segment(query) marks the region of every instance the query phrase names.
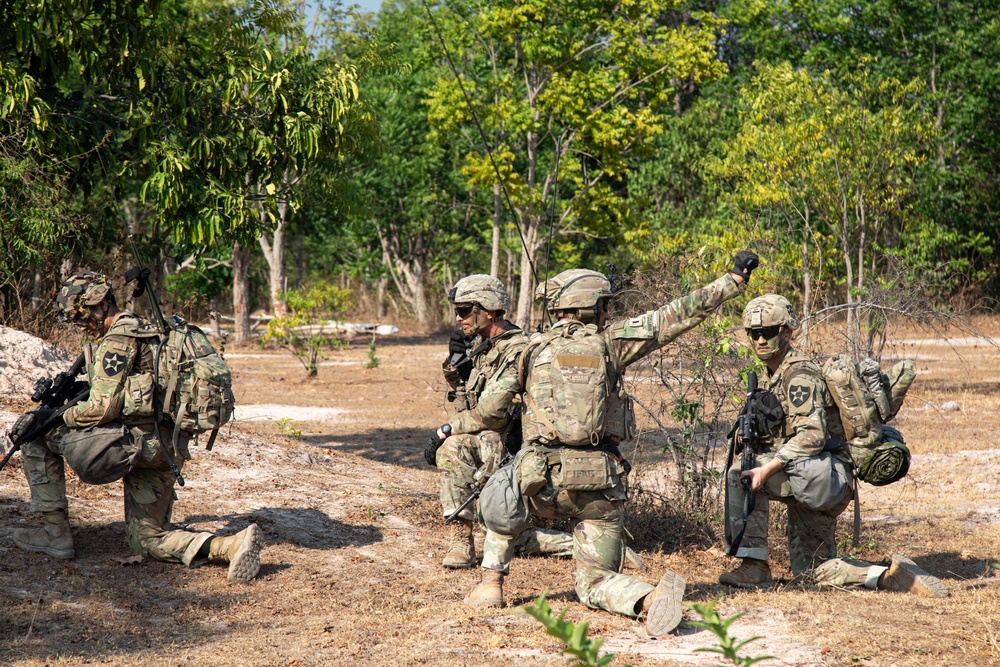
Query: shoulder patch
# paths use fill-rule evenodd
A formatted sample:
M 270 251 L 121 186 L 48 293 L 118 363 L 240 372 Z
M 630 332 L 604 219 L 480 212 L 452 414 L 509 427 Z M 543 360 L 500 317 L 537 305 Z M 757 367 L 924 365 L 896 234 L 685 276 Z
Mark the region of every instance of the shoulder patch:
M 127 357 L 116 352 L 109 351 L 104 356 L 101 362 L 103 370 L 107 376 L 112 377 L 116 376 L 122 372 L 126 367 L 127 363 Z
M 796 407 L 800 407 L 806 403 L 812 396 L 813 390 L 811 384 L 799 382 L 794 382 L 790 385 L 788 394 L 790 402 Z

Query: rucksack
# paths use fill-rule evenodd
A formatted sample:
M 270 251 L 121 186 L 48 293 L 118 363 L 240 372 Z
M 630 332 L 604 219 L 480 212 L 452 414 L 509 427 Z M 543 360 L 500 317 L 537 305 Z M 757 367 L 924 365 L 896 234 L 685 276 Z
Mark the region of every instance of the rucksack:
M 859 364 L 849 355 L 834 355 L 823 364 L 822 374 L 837 411 L 844 438 L 857 471 L 858 479 L 879 486 L 894 482 L 907 474 L 911 456 L 899 431 L 884 424 L 896 415 L 915 376 L 915 363 L 911 360 L 904 360 L 895 365 L 888 374 L 883 374 L 876 360 L 866 359 Z
M 232 418 L 235 402 L 232 386 L 232 375 L 228 366 L 201 329 L 175 316 L 168 326 L 168 333 L 165 341 L 157 335 L 153 340 L 155 365 L 157 370 L 160 393 L 160 412 L 174 423 L 172 439 L 175 449 L 181 430 L 195 435 L 211 431 L 206 448 L 211 451 L 220 428 Z
M 529 342 L 522 354 L 519 364 L 519 375 L 524 392 L 524 403 L 535 419 L 522 421 L 524 443 L 539 440 L 570 446 L 596 446 L 604 435 L 609 397 L 615 390 L 608 372 L 610 361 L 607 342 L 594 326 L 572 323 L 557 332 L 549 332 Z M 526 369 L 530 363 L 530 374 Z

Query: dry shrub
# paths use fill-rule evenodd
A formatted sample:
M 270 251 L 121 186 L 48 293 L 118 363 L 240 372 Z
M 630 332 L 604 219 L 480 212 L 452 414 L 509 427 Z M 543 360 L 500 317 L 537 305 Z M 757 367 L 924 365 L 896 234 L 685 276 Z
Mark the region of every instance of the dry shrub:
M 740 306 L 727 304 L 703 323 L 629 368 L 625 386 L 635 401 L 639 434 L 635 444 L 625 452 L 634 465 L 625 525 L 641 549 L 672 550 L 694 543 L 704 547 L 713 541 L 721 523 L 723 470 L 728 446 L 727 436 L 746 391 L 740 372 L 750 365 L 745 349 L 734 341 Z M 613 302 L 613 320 L 658 308 L 695 288 L 681 277 L 688 273 L 685 261 L 674 259 L 631 276 Z

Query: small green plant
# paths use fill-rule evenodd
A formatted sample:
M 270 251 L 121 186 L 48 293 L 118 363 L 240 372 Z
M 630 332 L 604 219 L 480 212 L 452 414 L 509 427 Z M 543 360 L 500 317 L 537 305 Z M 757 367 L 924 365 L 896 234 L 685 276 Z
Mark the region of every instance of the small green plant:
M 309 378 L 315 377 L 318 372 L 318 360 L 325 357 L 321 350 L 345 346 L 346 342 L 340 340 L 330 327 L 332 319 L 342 314 L 351 292 L 329 284 L 322 284 L 285 293 L 285 302 L 290 311 L 289 315 L 272 319 L 268 324 L 268 328 L 261 340 L 262 345 L 274 343 L 292 352 L 303 365 Z
M 284 436 L 294 438 L 300 438 L 302 435 L 302 431 L 293 427 L 294 420 L 289 418 L 282 418 L 277 423 L 276 421 L 275 426 Z
M 715 600 L 706 604 L 700 603 L 684 603 L 684 605 L 692 609 L 701 616 L 701 621 L 688 621 L 689 625 L 707 630 L 716 635 L 719 641 L 719 647 L 702 647 L 694 650 L 698 652 L 709 652 L 718 653 L 738 667 L 748 667 L 764 660 L 773 659 L 773 656 L 765 656 L 749 657 L 739 656 L 738 652 L 751 642 L 761 638 L 757 636 L 738 642 L 729 633 L 729 628 L 733 622 L 742 617 L 742 613 L 724 619 L 715 609 Z
M 374 334 L 369 344 L 368 357 L 369 361 L 365 364 L 365 368 L 370 369 L 379 367 L 379 360 L 376 354 L 377 349 Z
M 588 623 L 575 624 L 564 619 L 565 609 L 556 618 L 547 602 L 544 593 L 536 599 L 534 604 L 525 606 L 523 611 L 537 620 L 545 627 L 548 634 L 560 640 L 565 647 L 562 652 L 577 659 L 569 667 L 608 667 L 616 655 L 610 653 L 600 658 L 599 651 L 604 639 L 598 638 L 591 640 L 587 638 Z

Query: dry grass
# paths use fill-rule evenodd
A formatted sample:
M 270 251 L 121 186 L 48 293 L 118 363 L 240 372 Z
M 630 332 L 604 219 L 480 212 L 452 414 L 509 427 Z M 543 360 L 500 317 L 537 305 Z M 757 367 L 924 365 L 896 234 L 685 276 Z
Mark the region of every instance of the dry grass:
M 424 439 L 447 415 L 437 371 L 445 338 L 407 337 L 380 342 L 380 368 L 364 370 L 368 348 L 360 343 L 332 356 L 316 381 L 305 383 L 296 360 L 279 354 L 233 357 L 240 402 L 345 408 L 348 412 L 338 421 L 296 423 L 303 437 L 287 440 L 270 423 L 248 422 L 227 430 L 212 453 L 199 452 L 186 470 L 189 485 L 180 491 L 174 520 L 202 529 L 232 532 L 255 520 L 268 538 L 260 578 L 246 585 L 229 585 L 222 567 L 190 569 L 152 561 L 126 566 L 115 560 L 129 555 L 123 534 L 120 485 L 89 487 L 70 482 L 71 512 L 78 557 L 64 563 L 20 551 L 10 542 L 10 530 L 31 522 L 26 485 L 18 465 L 0 473 L 0 559 L 0 660 L 5 664 L 230 665 L 565 665 L 558 645 L 516 608 L 547 590 L 552 606 L 573 621 L 586 621 L 620 656 L 615 665 L 714 664 L 711 657 L 691 650 L 712 643 L 707 634 L 684 628 L 678 636 L 659 641 L 642 638 L 636 621 L 586 608 L 575 600 L 570 560 L 518 557 L 504 591 L 510 607 L 499 611 L 470 610 L 460 601 L 477 580 L 477 571 L 444 572 L 439 564 L 446 537 L 436 496 L 436 474 L 421 461 Z M 915 343 L 904 351 L 918 357 L 920 372 L 899 422 L 916 456 L 908 480 L 882 489 L 863 487 L 864 547 L 857 555 L 876 562 L 902 551 L 945 580 L 953 595 L 944 601 L 871 591 L 822 592 L 788 582 L 769 592 L 734 592 L 714 582 L 733 563 L 696 528 L 678 536 L 681 518 L 662 505 L 636 503 L 634 518 L 664 513 L 658 533 L 637 536 L 649 569 L 640 576 L 653 582 L 669 567 L 688 579 L 690 600 L 720 599 L 722 613 L 748 612 L 735 626 L 737 636 L 767 635 L 750 650 L 780 656 L 772 665 L 1000 665 L 1000 573 L 989 564 L 1000 559 L 1000 444 L 994 425 L 1000 415 L 1000 359 L 995 348 Z M 781 512 L 775 512 L 772 540 L 775 572 L 789 581 Z M 839 535 L 846 547 L 849 540 L 849 514 L 843 516 Z M 960 403 L 958 412 L 939 409 L 949 399 Z M 658 470 L 649 454 L 647 471 Z

